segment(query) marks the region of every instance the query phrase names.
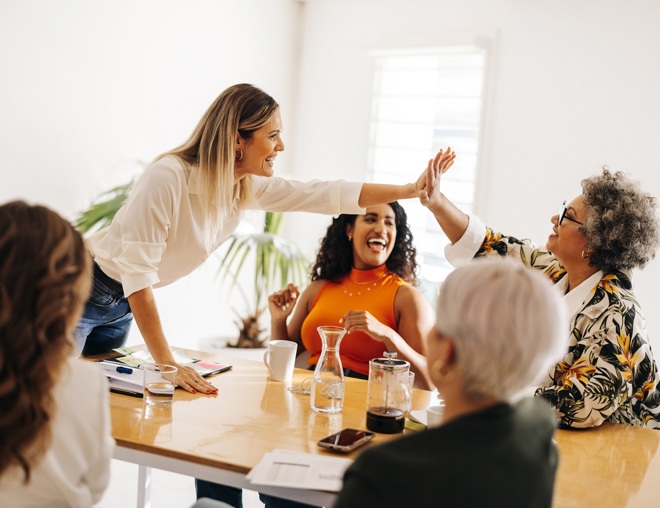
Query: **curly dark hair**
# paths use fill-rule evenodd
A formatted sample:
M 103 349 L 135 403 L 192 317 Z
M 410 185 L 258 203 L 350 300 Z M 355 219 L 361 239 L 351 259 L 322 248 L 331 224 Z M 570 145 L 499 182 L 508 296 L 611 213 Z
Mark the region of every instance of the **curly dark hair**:
M 587 240 L 587 250 L 591 251 L 590 265 L 606 272 L 619 269 L 643 268 L 647 262 L 654 258 L 660 236 L 660 229 L 656 212 L 656 198 L 640 190 L 638 182 L 630 180 L 621 172 L 611 173 L 606 166 L 602 174 L 585 179 L 581 182 L 586 209 L 586 216 L 581 229 Z
M 346 234 L 347 225 L 354 225 L 357 215 L 349 214 L 342 214 L 333 219 L 319 248 L 315 262 L 311 270 L 311 280 L 328 280 L 337 282 L 351 271 L 353 264 L 353 247 Z M 392 202 L 388 205 L 393 209 L 395 216 L 395 223 L 397 232 L 394 247 L 386 262 L 387 269 L 413 285 L 417 284 L 417 276 L 418 266 L 416 260 L 416 250 L 413 244 L 413 238 L 404 208 L 397 202 Z
M 45 452 L 52 439 L 50 426 L 55 410 L 52 392 L 64 365 L 73 350 L 72 332 L 77 323 L 91 286 L 91 258 L 85 249 L 81 235 L 69 223 L 54 212 L 43 206 L 31 206 L 22 201 L 14 201 L 0 206 L 0 405 L 2 412 L 0 423 L 0 476 L 8 469 L 17 466 L 23 469 L 26 484 L 30 477 L 30 469 Z

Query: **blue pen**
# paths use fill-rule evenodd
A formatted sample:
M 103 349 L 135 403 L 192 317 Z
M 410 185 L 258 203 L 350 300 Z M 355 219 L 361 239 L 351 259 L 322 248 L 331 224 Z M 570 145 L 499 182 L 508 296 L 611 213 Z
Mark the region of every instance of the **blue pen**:
M 115 363 L 105 362 L 100 362 L 105 366 L 109 366 L 115 368 L 115 369 L 118 373 L 125 374 L 130 374 L 134 373 L 132 368 L 114 364 Z

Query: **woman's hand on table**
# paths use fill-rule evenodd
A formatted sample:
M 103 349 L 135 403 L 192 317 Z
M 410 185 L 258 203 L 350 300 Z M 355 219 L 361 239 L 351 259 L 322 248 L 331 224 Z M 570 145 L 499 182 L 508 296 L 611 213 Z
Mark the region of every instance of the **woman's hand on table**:
M 199 392 L 208 394 L 217 393 L 217 388 L 205 380 L 193 367 L 175 364 L 177 366 L 178 370 L 176 379 L 177 385 L 186 391 L 193 393 Z

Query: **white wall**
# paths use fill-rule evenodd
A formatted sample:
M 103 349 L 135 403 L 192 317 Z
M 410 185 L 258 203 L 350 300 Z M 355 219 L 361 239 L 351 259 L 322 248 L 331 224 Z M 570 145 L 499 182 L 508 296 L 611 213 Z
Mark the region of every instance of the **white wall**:
M 287 150 L 278 159 L 277 172 L 302 179 L 325 178 L 363 179 L 366 162 L 371 83 L 368 51 L 398 47 L 432 46 L 482 35 L 494 39 L 489 105 L 483 139 L 478 211 L 488 223 L 506 232 L 543 241 L 549 233 L 549 218 L 563 201 L 579 193 L 579 179 L 597 173 L 604 163 L 639 179 L 649 191 L 660 197 L 660 180 L 655 146 L 660 138 L 660 99 L 656 89 L 660 79 L 660 1 L 580 0 L 306 0 L 302 6 L 294 0 L 195 0 L 88 1 L 4 0 L 0 4 L 0 140 L 0 203 L 17 197 L 45 203 L 71 218 L 100 192 L 124 180 L 134 169 L 128 162 L 138 159 L 146 161 L 184 141 L 210 102 L 229 84 L 246 81 L 262 86 L 282 104 Z M 225 333 L 235 316 L 213 279 L 213 264 L 156 294 L 171 342 L 177 345 Z M 660 350 L 660 297 L 652 287 L 660 278 L 660 260 L 635 276 L 636 291 L 647 314 L 656 351 Z M 285 223 L 288 235 L 312 255 L 329 218 L 294 213 Z M 421 169 L 425 161 L 410 161 Z M 451 171 L 460 171 L 460 161 Z
M 486 124 L 483 135 L 477 211 L 491 226 L 508 233 L 544 242 L 550 231 L 550 217 L 556 213 L 562 201 L 580 193 L 579 179 L 598 173 L 604 164 L 642 181 L 644 188 L 660 198 L 660 177 L 657 148 L 660 131 L 660 96 L 656 90 L 660 81 L 660 2 L 642 1 L 633 3 L 610 0 L 553 1 L 537 0 L 361 0 L 308 0 L 304 13 L 300 89 L 295 127 L 294 167 L 298 176 L 358 178 L 365 171 L 372 76 L 368 51 L 398 47 L 439 46 L 453 39 L 461 41 L 480 35 L 494 39 Z M 660 352 L 660 295 L 655 287 L 660 279 L 660 261 L 656 260 L 634 278 L 635 288 L 647 317 L 655 350 Z M 307 251 L 317 248 L 317 238 L 328 224 L 327 219 L 315 219 L 315 228 L 304 238 Z M 310 224 L 311 219 L 298 216 L 287 223 L 291 231 L 301 231 L 299 222 Z M 422 169 L 425 161 L 409 161 Z M 460 171 L 460 153 L 453 170 Z
M 124 0 L 102 1 L 80 0 L 3 0 L 0 4 L 0 141 L 0 202 L 18 198 L 46 204 L 69 218 L 88 206 L 97 195 L 115 185 L 126 182 L 135 172 L 134 160 L 148 161 L 185 141 L 208 106 L 225 87 L 238 82 L 251 82 L 271 93 L 282 106 L 284 122 L 293 113 L 297 79 L 298 29 L 300 5 L 294 0 L 242 0 L 238 3 L 224 0 Z M 172 344 L 195 344 L 198 339 L 226 334 L 235 315 L 213 277 L 215 266 L 206 266 L 191 276 L 156 293 L 167 334 Z M 134 326 L 132 341 L 139 340 Z M 286 165 L 286 154 L 277 159 Z

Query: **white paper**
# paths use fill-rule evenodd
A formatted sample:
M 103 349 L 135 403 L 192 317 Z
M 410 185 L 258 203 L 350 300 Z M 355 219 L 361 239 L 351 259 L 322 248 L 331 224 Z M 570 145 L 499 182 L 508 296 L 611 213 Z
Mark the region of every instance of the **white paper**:
M 352 459 L 279 450 L 275 450 L 272 452 L 266 453 L 260 462 L 248 473 L 247 478 L 253 484 L 328 491 L 337 492 L 341 490 L 344 472 L 353 463 Z
M 408 418 L 418 423 L 425 425 L 427 425 L 427 414 L 426 409 L 422 409 L 424 410 L 411 410 L 408 415 Z
M 128 367 L 123 367 L 119 364 L 111 363 L 99 362 L 108 380 L 110 387 L 141 394 L 143 391 L 143 385 L 144 373 L 141 369 Z M 124 369 L 132 369 L 130 374 L 117 371 L 117 367 Z

